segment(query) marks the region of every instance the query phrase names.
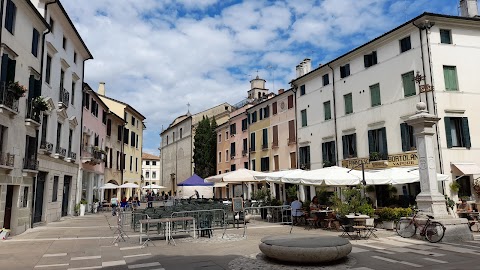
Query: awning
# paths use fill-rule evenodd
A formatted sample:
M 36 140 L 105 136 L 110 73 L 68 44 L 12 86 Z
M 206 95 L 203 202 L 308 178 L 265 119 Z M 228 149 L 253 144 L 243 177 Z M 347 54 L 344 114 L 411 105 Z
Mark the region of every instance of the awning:
M 479 175 L 480 173 L 480 168 L 477 164 L 473 163 L 452 163 L 453 167 L 459 171 L 464 175 Z
M 216 182 L 218 183 L 214 183 L 213 187 L 217 188 L 218 187 L 224 187 L 228 185 L 228 183 L 222 182 Z

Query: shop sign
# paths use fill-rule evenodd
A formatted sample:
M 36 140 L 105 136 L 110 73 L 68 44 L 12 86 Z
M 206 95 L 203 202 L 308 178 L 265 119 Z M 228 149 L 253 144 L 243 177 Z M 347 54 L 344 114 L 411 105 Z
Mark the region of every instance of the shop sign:
M 407 152 L 405 153 L 388 155 L 388 160 L 370 161 L 369 158 L 358 158 L 342 160 L 342 167 L 349 168 L 353 168 L 360 169 L 360 165 L 363 161 L 365 169 L 376 169 L 397 167 L 414 166 L 418 165 L 418 159 L 417 152 Z

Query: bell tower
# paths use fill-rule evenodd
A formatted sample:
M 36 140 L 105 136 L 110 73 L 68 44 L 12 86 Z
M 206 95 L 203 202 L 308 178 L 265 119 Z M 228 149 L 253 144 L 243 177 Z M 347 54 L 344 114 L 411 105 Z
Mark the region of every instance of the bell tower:
M 248 92 L 248 99 L 254 99 L 252 100 L 266 98 L 268 94 L 268 89 L 265 88 L 265 86 L 266 80 L 262 79 L 257 75 L 255 79 L 250 80 L 251 85 L 251 89 Z

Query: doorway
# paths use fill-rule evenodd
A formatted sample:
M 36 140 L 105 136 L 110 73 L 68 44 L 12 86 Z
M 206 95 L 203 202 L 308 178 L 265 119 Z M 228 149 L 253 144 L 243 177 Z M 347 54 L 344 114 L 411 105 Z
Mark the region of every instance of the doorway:
M 70 189 L 70 185 L 72 177 L 70 176 L 64 176 L 63 194 L 62 201 L 62 217 L 68 215 L 68 206 Z
M 13 202 L 13 198 L 14 186 L 12 185 L 8 185 L 7 188 L 6 201 L 5 205 L 4 220 L 4 225 L 3 227 L 7 229 L 11 229 L 11 219 Z
M 39 172 L 37 179 L 36 187 L 34 188 L 35 192 L 34 210 L 34 214 L 33 223 L 37 223 L 42 221 L 43 209 L 43 204 L 44 190 L 46 177 L 47 173 L 43 172 Z

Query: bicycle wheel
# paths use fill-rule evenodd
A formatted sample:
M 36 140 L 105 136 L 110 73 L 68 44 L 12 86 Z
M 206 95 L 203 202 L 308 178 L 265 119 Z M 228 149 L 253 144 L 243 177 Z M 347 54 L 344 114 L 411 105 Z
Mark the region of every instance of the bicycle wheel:
M 438 242 L 442 240 L 444 236 L 445 228 L 441 223 L 437 222 L 431 222 L 427 227 L 425 230 L 425 236 L 428 241 L 432 243 L 434 243 Z
M 416 234 L 416 229 L 417 229 L 414 222 L 412 220 L 408 219 L 402 219 L 398 221 L 396 225 L 396 231 L 398 235 L 404 238 L 409 238 Z

